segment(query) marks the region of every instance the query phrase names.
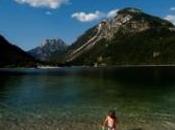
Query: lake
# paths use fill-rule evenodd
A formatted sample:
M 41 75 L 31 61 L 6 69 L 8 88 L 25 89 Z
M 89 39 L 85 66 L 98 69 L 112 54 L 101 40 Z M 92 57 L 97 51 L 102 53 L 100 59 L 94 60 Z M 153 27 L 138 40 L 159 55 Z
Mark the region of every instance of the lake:
M 99 130 L 101 122 L 102 122 L 109 110 L 115 110 L 120 122 L 119 126 L 120 130 L 175 130 L 175 67 L 168 66 L 164 67 L 158 66 L 160 67 L 111 67 L 101 68 L 79 67 L 68 67 L 48 69 L 28 69 L 24 68 L 12 69 L 0 69 L 0 129 L 7 130 Z

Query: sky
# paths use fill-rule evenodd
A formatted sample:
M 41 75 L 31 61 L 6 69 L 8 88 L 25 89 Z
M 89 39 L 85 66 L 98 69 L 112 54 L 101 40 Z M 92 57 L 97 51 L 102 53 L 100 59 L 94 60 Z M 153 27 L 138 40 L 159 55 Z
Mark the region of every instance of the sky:
M 0 34 L 4 36 L 12 43 L 20 47 L 26 51 L 35 47 L 41 44 L 45 39 L 60 38 L 66 42 L 67 44 L 71 44 L 81 35 L 88 29 L 93 26 L 99 23 L 103 19 L 113 17 L 119 9 L 129 7 L 133 7 L 141 9 L 147 13 L 161 17 L 165 19 L 169 20 L 175 24 L 175 0 L 0 0 Z

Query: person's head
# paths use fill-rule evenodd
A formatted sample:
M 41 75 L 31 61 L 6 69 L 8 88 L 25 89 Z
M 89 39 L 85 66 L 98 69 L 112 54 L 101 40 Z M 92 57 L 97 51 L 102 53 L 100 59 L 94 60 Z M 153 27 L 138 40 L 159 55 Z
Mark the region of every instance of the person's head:
M 116 115 L 114 110 L 110 110 L 112 111 L 109 111 L 108 116 L 110 116 L 112 118 L 116 118 Z

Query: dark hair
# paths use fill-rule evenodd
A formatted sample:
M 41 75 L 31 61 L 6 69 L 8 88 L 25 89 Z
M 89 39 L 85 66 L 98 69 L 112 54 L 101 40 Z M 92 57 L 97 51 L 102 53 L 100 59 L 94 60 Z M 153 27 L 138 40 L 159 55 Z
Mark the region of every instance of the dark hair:
M 111 112 L 110 110 L 108 114 L 111 118 L 116 119 L 116 114 L 114 110 L 111 110 Z

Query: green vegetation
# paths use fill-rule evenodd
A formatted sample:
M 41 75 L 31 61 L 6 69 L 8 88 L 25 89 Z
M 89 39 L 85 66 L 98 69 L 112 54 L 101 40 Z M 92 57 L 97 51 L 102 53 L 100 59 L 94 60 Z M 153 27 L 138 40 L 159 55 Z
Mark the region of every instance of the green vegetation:
M 88 30 L 82 35 L 69 47 L 65 46 L 63 41 L 61 41 L 62 44 L 58 45 L 58 50 L 53 52 L 52 50 L 56 48 L 56 45 L 50 46 L 50 43 L 43 48 L 39 47 L 35 49 L 34 48 L 32 53 L 37 54 L 31 56 L 26 53 L 19 48 L 11 44 L 7 41 L 1 36 L 0 39 L 0 67 L 9 66 L 26 66 L 28 67 L 37 65 L 36 63 L 43 65 L 57 65 L 61 66 L 70 65 L 88 65 L 92 66 L 121 65 L 162 65 L 175 64 L 175 26 L 170 22 L 155 16 L 150 15 L 145 13 L 141 10 L 133 8 L 126 8 L 119 11 L 117 16 L 112 19 L 104 21 L 100 24 L 93 27 Z M 32 56 L 37 57 L 40 62 L 36 61 Z
M 126 8 L 119 11 L 117 16 L 110 20 L 106 21 L 106 25 L 108 26 L 109 30 L 105 30 L 103 27 L 101 32 L 107 31 L 106 37 L 102 32 L 101 35 L 102 39 L 96 42 L 92 48 L 86 48 L 83 50 L 81 50 L 81 54 L 70 62 L 70 64 L 75 65 L 93 65 L 97 66 L 116 65 L 156 65 L 175 64 L 175 28 L 173 24 L 165 20 L 155 16 L 150 15 L 145 13 L 141 10 L 133 8 Z M 80 48 L 80 46 L 86 43 L 86 41 L 93 37 L 98 29 L 92 28 L 78 39 L 70 48 L 69 50 Z M 112 38 L 107 38 L 110 37 Z
M 96 64 L 101 65 L 148 65 L 157 64 L 155 65 L 164 64 L 175 64 L 175 32 L 168 31 L 170 30 L 166 28 L 159 28 L 157 29 L 152 29 L 137 33 L 128 33 L 120 31 L 116 33 L 113 39 L 109 41 L 108 41 L 104 39 L 98 42 L 95 47 L 90 50 L 82 55 L 72 62 L 72 64 L 81 65 L 92 65 Z
M 69 51 L 71 51 L 71 50 L 76 48 L 82 45 L 86 42 L 97 33 L 96 26 L 93 27 L 89 29 L 82 35 L 69 47 Z

